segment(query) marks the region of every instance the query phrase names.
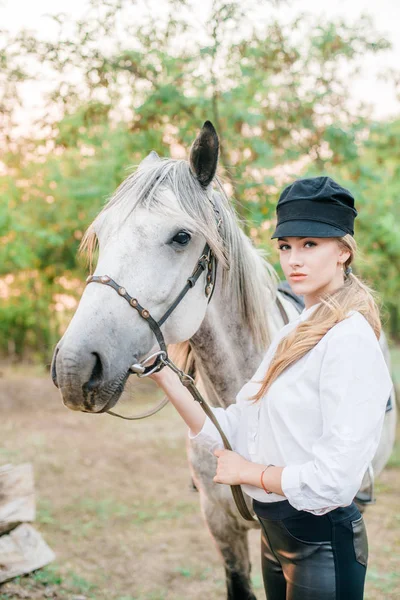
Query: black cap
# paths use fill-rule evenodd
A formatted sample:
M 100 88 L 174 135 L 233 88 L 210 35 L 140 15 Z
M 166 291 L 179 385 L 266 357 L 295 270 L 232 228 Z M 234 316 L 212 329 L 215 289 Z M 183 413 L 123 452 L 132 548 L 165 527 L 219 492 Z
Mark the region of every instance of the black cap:
M 284 189 L 279 199 L 276 210 L 278 219 L 275 231 L 271 238 L 295 236 L 304 237 L 341 237 L 347 234 L 354 235 L 354 220 L 358 213 L 354 206 L 354 197 L 349 191 L 338 184 L 329 177 L 321 176 L 318 177 L 299 179 Z

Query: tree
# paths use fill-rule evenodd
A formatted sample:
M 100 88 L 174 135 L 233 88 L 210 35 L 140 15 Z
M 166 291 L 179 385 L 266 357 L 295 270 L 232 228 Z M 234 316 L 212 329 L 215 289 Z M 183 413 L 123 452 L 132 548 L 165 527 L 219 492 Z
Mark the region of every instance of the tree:
M 373 208 L 378 200 L 378 180 L 394 169 L 389 159 L 379 166 L 380 143 L 389 148 L 389 136 L 384 143 L 384 128 L 369 121 L 367 106 L 351 110 L 347 104 L 348 80 L 356 71 L 358 58 L 368 52 L 375 53 L 388 47 L 365 18 L 353 23 L 317 21 L 306 14 L 285 27 L 277 19 L 256 23 L 251 21 L 250 3 L 213 2 L 212 12 L 200 31 L 190 23 L 187 0 L 170 0 L 164 23 L 146 14 L 140 22 L 132 22 L 123 2 L 93 2 L 83 20 L 71 24 L 62 14 L 54 18 L 59 28 L 57 41 L 42 41 L 23 31 L 3 49 L 4 76 L 19 72 L 24 79 L 35 76 L 35 67 L 51 75 L 54 84 L 47 98 L 47 111 L 33 136 L 13 141 L 11 129 L 7 133 L 9 142 L 1 157 L 6 175 L 1 185 L 0 256 L 3 277 L 15 273 L 7 285 L 9 297 L 0 310 L 3 327 L 10 329 L 16 353 L 21 353 L 26 345 L 37 349 L 48 358 L 66 314 L 54 310 L 66 295 L 79 295 L 85 267 L 77 261 L 77 248 L 83 232 L 110 193 L 127 174 L 127 166 L 136 164 L 152 149 L 163 155 L 184 154 L 203 120 L 212 119 L 221 137 L 221 167 L 244 227 L 257 244 L 269 247 L 278 192 L 286 181 L 308 171 L 334 173 L 359 193 L 360 201 Z M 373 265 L 387 264 L 390 250 L 398 259 L 398 248 L 381 240 L 367 209 L 360 216 L 360 241 Z M 386 228 L 378 230 L 386 232 L 395 210 L 390 201 L 386 205 Z M 398 312 L 390 304 L 392 333 L 398 331 Z M 384 286 L 385 301 L 399 284 L 397 274 L 392 287 Z M 375 181 L 376 193 L 364 194 L 367 183 L 371 190 Z M 24 299 L 15 309 L 15 293 Z M 368 247 L 373 233 L 376 246 Z M 37 65 L 29 71 L 21 65 Z M 347 76 L 341 75 L 346 64 Z

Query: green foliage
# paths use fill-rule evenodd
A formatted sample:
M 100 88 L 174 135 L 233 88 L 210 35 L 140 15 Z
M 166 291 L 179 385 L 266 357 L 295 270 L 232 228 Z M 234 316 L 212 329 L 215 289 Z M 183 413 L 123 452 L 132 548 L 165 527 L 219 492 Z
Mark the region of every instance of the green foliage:
M 242 3 L 214 2 L 201 39 L 189 18 L 190 1 L 170 0 L 164 22 L 150 13 L 137 23 L 117 0 L 108 3 L 94 1 L 83 20 L 70 24 L 64 14 L 54 18 L 60 30 L 56 42 L 37 40 L 30 32 L 22 32 L 14 39 L 8 38 L 0 48 L 1 77 L 13 83 L 3 89 L 3 141 L 0 159 L 5 174 L 0 183 L 0 293 L 5 300 L 0 307 L 0 351 L 18 357 L 33 351 L 46 362 L 83 288 L 85 265 L 76 257 L 82 234 L 113 190 L 152 148 L 164 156 L 187 150 L 204 119 L 213 120 L 221 139 L 221 169 L 232 192 L 239 217 L 256 244 L 269 248 L 276 200 L 284 182 L 305 173 L 328 173 L 353 189 L 359 209 L 357 239 L 366 259 L 358 269 L 383 295 L 388 328 L 393 336 L 400 334 L 400 311 L 395 301 L 400 291 L 399 179 L 400 121 L 372 123 L 364 106 L 351 109 L 347 101 L 349 78 L 356 75 L 358 59 L 368 53 L 380 52 L 388 47 L 365 17 L 350 25 L 340 21 L 316 21 L 315 17 L 305 15 L 284 26 L 278 19 L 254 23 L 251 0 Z M 51 72 L 54 83 L 47 97 L 48 110 L 34 135 L 15 140 L 12 136 L 12 99 L 18 100 L 18 84 L 35 77 L 33 63 Z M 108 39 L 107 50 L 100 50 L 101 39 Z
M 87 599 L 92 598 L 93 599 L 98 597 L 96 586 L 86 580 L 72 571 L 62 574 L 57 566 L 51 565 L 35 571 L 26 576 L 20 576 L 15 578 L 9 582 L 2 585 L 0 593 L 0 600 L 13 600 L 18 597 L 35 598 L 56 597 L 62 599 L 72 598 L 84 594 Z

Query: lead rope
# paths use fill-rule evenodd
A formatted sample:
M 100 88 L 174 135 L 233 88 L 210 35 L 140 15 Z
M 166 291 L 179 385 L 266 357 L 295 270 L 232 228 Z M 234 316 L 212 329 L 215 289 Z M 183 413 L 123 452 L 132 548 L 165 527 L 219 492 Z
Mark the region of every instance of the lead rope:
M 148 411 L 143 412 L 131 417 L 124 416 L 109 410 L 105 412 L 111 415 L 125 420 L 140 420 L 151 416 L 155 414 L 164 408 L 168 404 L 169 400 L 166 395 L 157 406 L 152 409 Z
M 201 406 L 207 417 L 209 417 L 221 436 L 225 449 L 232 451 L 232 448 L 226 436 L 220 426 L 213 412 L 196 387 L 193 378 L 181 370 L 168 358 L 161 358 L 161 360 L 165 365 L 170 367 L 178 376 L 181 382 L 189 391 L 193 397 Z M 240 485 L 230 485 L 234 501 L 241 516 L 247 521 L 256 522 L 256 520 L 250 512 L 243 495 Z
M 169 358 L 163 350 L 148 357 L 145 362 L 157 355 L 160 357 L 160 362 L 167 366 L 177 374 L 181 382 L 189 391 L 195 400 L 199 403 L 206 415 L 212 422 L 221 436 L 225 449 L 232 451 L 232 448 L 226 436 L 220 426 L 214 414 L 209 406 L 196 387 L 192 377 L 177 367 Z M 240 514 L 246 521 L 256 522 L 249 510 L 243 495 L 240 485 L 230 485 L 234 501 Z M 111 415 L 126 420 L 137 420 L 145 418 L 155 414 L 161 410 L 169 401 L 166 395 L 157 406 L 149 411 L 130 417 L 124 416 L 109 410 L 106 412 Z M 138 377 L 148 376 L 151 372 L 147 372 L 146 374 L 136 373 Z
M 134 366 L 131 370 L 139 377 L 147 376 L 159 369 L 159 364 L 149 371 L 145 372 L 144 365 L 154 357 L 159 357 L 160 362 L 169 367 L 177 374 L 182 384 L 188 389 L 195 401 L 199 403 L 206 415 L 214 425 L 221 436 L 225 449 L 232 451 L 232 447 L 220 426 L 213 412 L 196 387 L 193 378 L 177 367 L 170 359 L 165 351 L 161 350 L 148 357 L 140 364 Z M 243 495 L 240 485 L 231 485 L 232 496 L 240 514 L 246 521 L 256 522 L 256 520 L 250 512 Z M 111 415 L 128 421 L 139 420 L 154 415 L 162 409 L 170 401 L 166 395 L 157 406 L 150 410 L 131 417 L 124 416 L 109 410 L 106 412 Z M 277 295 L 276 300 L 280 312 L 285 324 L 289 321 L 281 301 Z M 102 283 L 109 283 L 110 280 L 107 276 L 107 281 L 103 280 Z
M 206 415 L 214 425 L 221 436 L 225 449 L 233 451 L 228 440 L 210 407 L 195 386 L 194 379 L 176 366 L 167 355 L 165 351 L 161 350 L 148 357 L 139 365 L 137 365 L 137 370 L 131 369 L 139 377 L 147 376 L 159 369 L 159 365 L 146 373 L 143 373 L 144 369 L 143 365 L 153 358 L 159 356 L 159 360 L 166 366 L 170 367 L 178 376 L 182 384 L 186 387 L 193 397 L 195 401 L 199 403 Z M 257 522 L 249 510 L 243 495 L 240 485 L 231 485 L 232 496 L 240 514 L 246 521 Z M 150 410 L 131 417 L 124 416 L 109 410 L 106 413 L 125 420 L 139 420 L 153 415 L 160 411 L 170 401 L 166 395 L 157 406 Z M 276 301 L 281 315 L 286 325 L 289 320 L 286 314 L 283 305 L 277 295 Z

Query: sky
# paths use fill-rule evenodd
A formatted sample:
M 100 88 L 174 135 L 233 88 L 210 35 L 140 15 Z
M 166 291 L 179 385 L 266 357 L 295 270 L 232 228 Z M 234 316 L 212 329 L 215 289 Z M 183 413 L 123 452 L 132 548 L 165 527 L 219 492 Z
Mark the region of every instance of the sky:
M 399 0 L 338 0 L 329 3 L 319 0 L 293 0 L 288 2 L 284 0 L 278 9 L 273 9 L 269 2 L 259 2 L 254 15 L 255 21 L 278 12 L 282 21 L 289 21 L 301 12 L 308 12 L 316 16 L 335 17 L 343 17 L 350 21 L 355 20 L 363 14 L 369 14 L 373 19 L 376 29 L 392 42 L 394 48 L 376 56 L 367 56 L 362 64 L 363 76 L 351 84 L 350 93 L 354 101 L 365 100 L 373 104 L 373 117 L 383 118 L 400 113 L 400 102 L 396 97 L 393 85 L 379 80 L 379 74 L 388 68 L 400 69 L 400 43 L 399 39 L 400 5 Z M 36 31 L 39 37 L 46 38 L 54 33 L 51 23 L 46 14 L 55 14 L 63 12 L 74 18 L 79 18 L 84 12 L 87 2 L 83 0 L 36 0 L 32 2 L 28 0 L 0 0 L 0 27 L 16 33 L 24 27 Z M 44 83 L 36 82 L 25 87 L 24 92 L 25 111 L 18 114 L 18 121 L 28 124 L 33 117 L 39 114 L 43 103 Z M 163 0 L 141 0 L 132 3 L 132 9 L 139 18 L 142 4 L 157 6 L 157 18 L 162 18 L 162 8 Z M 195 0 L 193 18 L 204 20 L 210 8 L 211 0 Z

